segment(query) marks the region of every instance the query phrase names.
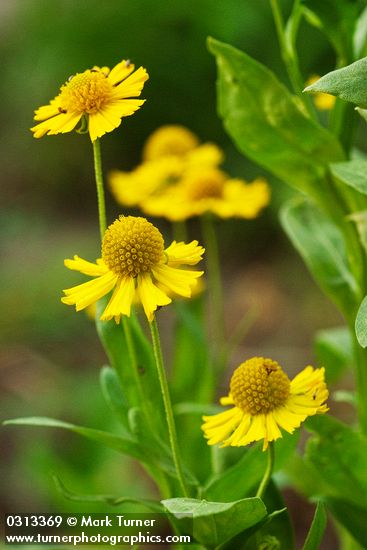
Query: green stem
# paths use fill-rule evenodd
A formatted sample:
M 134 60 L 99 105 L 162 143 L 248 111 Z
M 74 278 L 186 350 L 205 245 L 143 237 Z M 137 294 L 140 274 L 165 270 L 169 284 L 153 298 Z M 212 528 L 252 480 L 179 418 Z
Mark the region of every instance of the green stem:
M 181 463 L 176 430 L 172 407 L 166 375 L 164 367 L 162 351 L 157 323 L 155 317 L 150 325 L 152 339 L 155 359 L 165 410 L 170 442 L 174 464 L 176 469 L 177 476 L 182 492 L 185 497 L 188 497 L 189 495 L 185 482 Z
M 173 231 L 174 239 L 178 242 L 182 242 L 180 241 L 186 242 L 188 238 L 187 226 L 185 220 L 181 221 L 174 222 L 173 227 Z
M 287 39 L 287 36 L 280 7 L 278 0 L 270 0 L 271 7 L 275 24 L 282 57 L 284 63 L 291 83 L 294 91 L 298 96 L 302 102 L 308 113 L 313 119 L 317 119 L 316 111 L 311 99 L 307 94 L 303 94 L 304 82 L 299 67 L 297 55 L 295 48 L 295 42 L 298 26 L 300 19 L 300 12 L 301 8 L 298 0 L 294 3 L 294 9 L 291 17 L 294 17 L 295 23 L 290 33 L 290 39 Z
M 100 142 L 97 138 L 93 143 L 94 166 L 96 183 L 98 204 L 99 222 L 101 241 L 102 242 L 107 227 L 106 218 L 106 214 L 105 201 L 102 168 Z
M 203 236 L 206 252 L 206 258 L 208 270 L 208 276 L 209 290 L 211 297 L 211 303 L 214 321 L 213 326 L 213 330 L 216 352 L 222 350 L 224 346 L 225 338 L 224 311 L 221 274 L 218 244 L 213 219 L 209 214 L 201 218 Z
M 275 451 L 273 442 L 269 442 L 268 447 L 268 458 L 267 467 L 262 480 L 256 493 L 256 497 L 263 498 L 264 493 L 271 478 L 273 470 L 274 465 Z

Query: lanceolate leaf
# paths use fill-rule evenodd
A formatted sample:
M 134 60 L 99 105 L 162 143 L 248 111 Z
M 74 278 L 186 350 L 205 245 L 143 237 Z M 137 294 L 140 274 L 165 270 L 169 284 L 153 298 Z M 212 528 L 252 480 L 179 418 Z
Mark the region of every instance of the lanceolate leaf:
M 322 541 L 327 522 L 327 517 L 324 505 L 322 502 L 318 502 L 313 520 L 304 545 L 302 550 L 318 550 Z
M 218 109 L 227 131 L 241 152 L 268 170 L 287 183 L 319 200 L 320 195 L 326 192 L 323 180 L 326 164 L 343 160 L 343 153 L 336 138 L 308 117 L 300 106 L 297 99 L 291 95 L 285 86 L 279 82 L 271 71 L 244 53 L 226 44 L 209 38 L 209 49 L 216 57 L 218 68 Z
M 355 189 L 367 196 L 367 160 L 363 159 L 353 159 L 353 160 L 337 163 L 332 163 L 329 167 L 334 178 Z
M 283 228 L 302 257 L 317 282 L 327 295 L 345 312 L 350 312 L 352 308 L 357 308 L 360 290 L 352 273 L 349 268 L 343 236 L 337 227 L 330 221 L 317 209 L 303 198 L 289 201 L 281 211 L 281 221 Z
M 353 365 L 353 345 L 351 333 L 347 327 L 334 327 L 334 328 L 318 331 L 315 336 L 314 345 L 318 363 L 325 367 L 326 371 L 326 379 L 328 383 L 334 383 L 345 371 L 345 370 Z
M 358 311 L 355 324 L 356 335 L 359 343 L 363 348 L 367 348 L 367 295 L 363 300 Z
M 367 57 L 365 57 L 347 66 L 328 73 L 313 84 L 307 87 L 304 91 L 313 93 L 318 92 L 325 92 L 336 96 L 344 100 L 355 104 L 363 108 L 367 108 L 367 89 L 366 85 Z
M 198 542 L 209 548 L 215 548 L 229 540 L 239 533 L 245 534 L 244 532 L 262 521 L 268 515 L 265 506 L 260 498 L 255 497 L 227 503 L 217 502 L 209 502 L 205 500 L 200 500 L 188 498 L 175 498 L 161 501 L 165 508 L 176 518 L 178 526 L 180 521 L 184 522 L 187 528 L 191 522 L 193 535 Z

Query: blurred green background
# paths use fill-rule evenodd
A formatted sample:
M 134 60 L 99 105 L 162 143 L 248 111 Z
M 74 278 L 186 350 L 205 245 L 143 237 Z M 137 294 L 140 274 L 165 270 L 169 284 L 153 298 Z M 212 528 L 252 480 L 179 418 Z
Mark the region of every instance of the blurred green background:
M 102 138 L 104 169 L 131 169 L 140 162 L 141 148 L 148 135 L 160 125 L 170 123 L 186 125 L 204 141 L 215 141 L 226 151 L 225 167 L 231 175 L 250 180 L 263 172 L 240 155 L 226 135 L 216 114 L 215 82 L 216 72 L 214 60 L 205 48 L 208 34 L 237 46 L 272 68 L 287 83 L 280 57 L 268 0 L 169 0 L 108 0 L 2 0 L 0 4 L 1 44 L 1 165 L 3 197 L 0 206 L 3 253 L 1 265 L 1 364 L 2 418 L 42 414 L 94 427 L 115 429 L 98 387 L 99 368 L 106 360 L 96 337 L 93 324 L 83 313 L 79 314 L 59 303 L 60 290 L 80 279 L 63 268 L 63 259 L 77 253 L 92 260 L 99 255 L 96 201 L 90 138 L 74 133 L 35 140 L 29 130 L 34 109 L 49 102 L 69 75 L 95 65 L 113 66 L 124 57 L 146 67 L 151 76 L 142 93 L 147 103 L 132 117 L 125 119 L 118 130 Z M 256 307 L 257 319 L 228 371 L 250 355 L 269 355 L 280 361 L 291 374 L 312 360 L 312 336 L 316 329 L 341 323 L 335 309 L 323 298 L 278 226 L 277 208 L 292 193 L 280 182 L 269 179 L 273 195 L 271 207 L 257 220 L 217 223 L 222 251 L 228 331 L 247 309 Z M 53 471 L 79 493 L 146 494 L 154 489 L 144 475 L 132 476 L 131 472 L 141 472 L 138 466 L 75 436 L 41 429 L 10 427 L 2 430 L 3 511 L 98 510 L 98 506 L 66 502 L 50 479 Z M 299 40 L 301 64 L 305 80 L 313 73 L 323 74 L 335 66 L 331 48 L 318 31 L 303 25 Z M 107 192 L 109 220 L 121 212 Z M 170 327 L 170 311 L 161 314 L 162 322 Z M 197 238 L 197 223 L 190 224 L 191 236 Z M 171 228 L 158 220 L 167 236 Z M 291 2 L 283 2 L 285 13 Z M 218 381 L 218 392 L 226 383 Z

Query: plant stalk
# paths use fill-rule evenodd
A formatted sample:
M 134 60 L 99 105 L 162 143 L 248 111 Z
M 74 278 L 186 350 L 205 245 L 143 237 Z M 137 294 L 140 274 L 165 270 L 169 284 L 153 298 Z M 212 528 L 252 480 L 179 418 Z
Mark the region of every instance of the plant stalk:
M 93 145 L 94 165 L 95 175 L 97 194 L 98 205 L 99 221 L 100 234 L 102 243 L 104 236 L 107 227 L 106 218 L 105 198 L 104 193 L 104 189 L 102 168 L 101 157 L 100 140 L 96 139 L 92 144 Z
M 174 463 L 176 470 L 177 476 L 180 486 L 182 492 L 185 497 L 189 496 L 188 490 L 184 478 L 179 449 L 175 424 L 171 401 L 169 391 L 167 379 L 165 371 L 161 346 L 158 327 L 155 317 L 150 325 L 154 354 L 161 390 L 166 416 L 168 428 L 170 444 Z
M 274 442 L 270 441 L 268 445 L 268 451 L 267 449 L 268 457 L 267 467 L 262 480 L 256 493 L 256 497 L 262 498 L 265 492 L 272 475 L 274 464 L 275 455 Z

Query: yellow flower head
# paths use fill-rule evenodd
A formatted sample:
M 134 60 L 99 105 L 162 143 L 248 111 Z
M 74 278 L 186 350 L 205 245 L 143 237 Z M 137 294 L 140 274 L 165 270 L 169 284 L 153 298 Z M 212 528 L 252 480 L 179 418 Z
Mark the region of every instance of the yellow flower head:
M 329 110 L 333 109 L 336 99 L 336 97 L 330 94 L 320 92 L 313 94 L 314 103 L 317 109 L 321 111 Z M 313 75 L 306 81 L 306 86 L 309 86 L 321 78 L 319 75 Z
M 145 161 L 154 160 L 162 157 L 171 156 L 182 156 L 195 148 L 199 145 L 199 139 L 188 129 L 179 125 L 166 125 L 159 128 L 149 136 L 144 146 L 143 153 L 143 160 Z
M 34 119 L 41 122 L 30 129 L 36 138 L 40 138 L 46 134 L 51 135 L 73 131 L 78 123 L 84 116 L 88 124 L 88 130 L 92 141 L 117 128 L 121 123 L 122 118 L 133 114 L 143 104 L 145 100 L 132 99 L 140 96 L 144 83 L 149 78 L 145 69 L 141 67 L 134 72 L 135 66 L 128 61 L 123 60 L 111 70 L 107 67 L 100 68 L 96 67 L 74 75 L 61 87 L 60 92 L 48 105 L 41 107 L 35 111 Z
M 213 166 L 205 166 L 200 168 L 196 167 L 188 172 L 180 182 L 147 198 L 141 205 L 145 213 L 155 216 L 162 216 L 172 221 L 180 221 L 209 212 L 223 218 L 238 217 L 248 219 L 256 217 L 263 208 L 269 203 L 270 197 L 269 187 L 263 179 L 259 178 L 248 184 L 238 179 L 230 179 L 224 172 Z
M 221 399 L 221 405 L 234 405 L 230 409 L 216 415 L 203 417 L 204 423 L 202 428 L 210 446 L 222 442 L 222 447 L 229 446 L 243 446 L 264 439 L 263 450 L 267 448 L 269 441 L 274 441 L 282 437 L 281 428 L 292 434 L 307 417 L 320 413 L 325 413 L 328 409 L 325 403 L 328 397 L 328 391 L 324 378 L 324 368 L 318 369 L 308 366 L 291 381 L 276 361 L 259 357 L 254 357 L 241 364 L 234 372 L 230 381 L 230 391 L 228 396 Z
M 83 284 L 64 290 L 66 296 L 61 299 L 63 303 L 76 306 L 77 311 L 84 309 L 115 289 L 100 320 L 114 319 L 119 323 L 121 314 L 130 316 L 131 306 L 134 300 L 140 302 L 149 321 L 153 320 L 155 310 L 160 306 L 168 305 L 172 301 L 166 291 L 179 296 L 190 297 L 193 289 L 203 272 L 181 268 L 185 265 L 194 266 L 201 260 L 204 250 L 195 240 L 188 244 L 175 241 L 165 250 L 163 237 L 159 230 L 144 218 L 129 216 L 122 216 L 107 228 L 102 245 L 102 258 L 92 263 L 75 256 L 73 260 L 65 260 L 66 267 L 96 278 Z

